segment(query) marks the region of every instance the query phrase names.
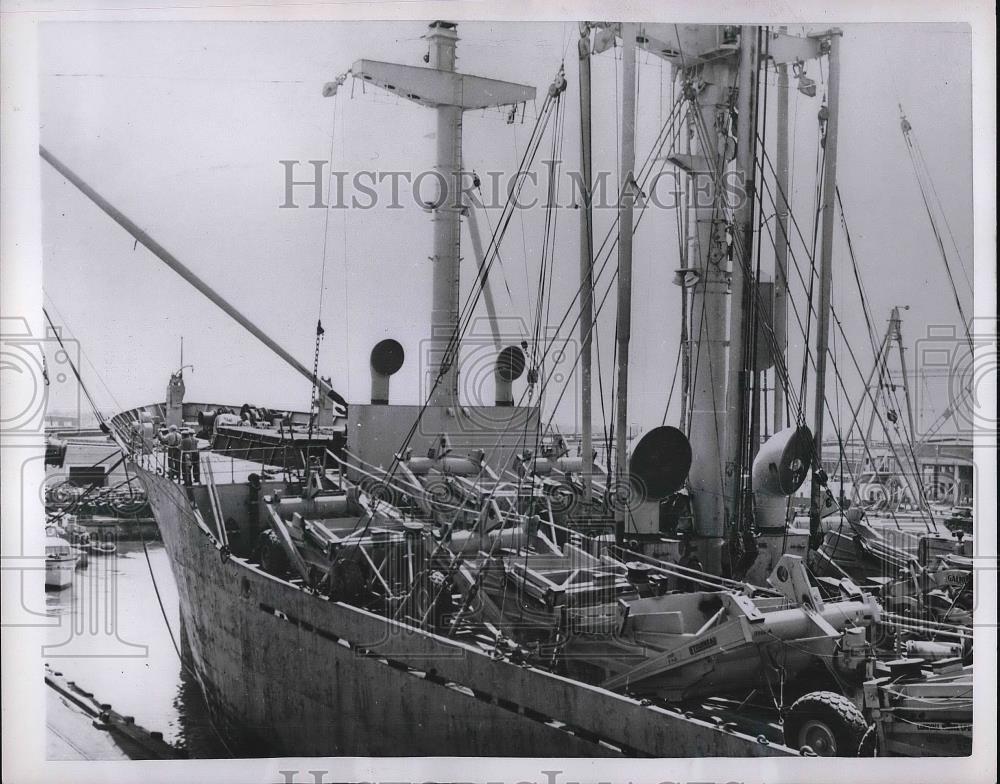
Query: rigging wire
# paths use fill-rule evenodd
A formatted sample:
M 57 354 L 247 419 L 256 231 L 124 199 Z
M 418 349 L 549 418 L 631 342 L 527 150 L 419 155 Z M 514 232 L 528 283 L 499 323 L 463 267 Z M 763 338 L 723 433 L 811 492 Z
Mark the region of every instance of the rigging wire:
M 104 417 L 97 406 L 87 386 L 84 382 L 76 366 L 65 347 L 61 333 L 55 326 L 47 311 L 43 306 L 43 313 L 48 324 L 60 347 L 65 355 L 79 386 L 83 391 L 93 412 L 99 423 L 103 431 L 108 432 L 108 426 Z
M 661 427 L 665 425 L 672 400 L 680 366 L 681 358 L 684 346 L 684 342 L 679 340 L 671 384 L 668 394 L 661 423 Z
M 797 220 L 793 211 L 789 210 L 789 214 L 800 240 L 808 253 L 808 246 L 806 246 Z M 765 335 L 771 345 L 776 357 L 780 355 L 776 349 L 774 348 L 776 344 L 772 330 L 769 325 L 765 331 Z M 802 278 L 801 268 L 800 270 L 793 248 L 788 248 L 792 255 L 794 266 L 801 282 L 805 285 L 805 281 Z M 800 331 L 804 332 L 802 322 L 794 299 L 790 299 L 796 319 L 799 325 Z M 835 363 L 834 370 L 838 380 L 846 394 L 846 386 L 838 368 Z M 798 422 L 802 423 L 804 399 L 798 400 Z M 768 185 L 766 178 L 763 181 L 773 205 L 776 207 L 775 198 Z M 816 465 L 821 463 L 821 454 L 818 445 L 814 445 Z M 859 375 L 863 375 L 852 349 L 851 356 Z M 765 159 L 770 164 L 769 160 L 766 153 L 766 149 L 764 149 L 760 164 L 762 171 Z M 809 351 L 809 344 L 806 342 L 806 356 L 805 360 L 807 364 L 812 357 Z M 835 311 L 831 308 L 836 322 L 843 335 L 843 326 L 837 318 Z M 770 228 L 769 224 L 765 224 L 770 235 L 772 245 L 775 240 Z M 794 392 L 788 388 L 788 395 L 790 401 L 794 400 L 795 396 Z M 815 307 L 811 301 L 809 304 L 810 313 L 815 312 Z M 784 371 L 784 383 L 788 384 L 787 377 L 787 370 Z M 825 404 L 827 409 L 830 409 L 830 403 L 824 399 Z M 775 170 L 772 163 L 770 167 L 773 176 Z M 735 237 L 735 244 L 740 244 L 739 238 Z M 870 453 L 870 447 L 865 443 L 866 450 Z M 776 369 L 780 370 L 780 366 L 776 362 Z M 745 274 L 750 274 L 749 270 L 745 270 Z M 836 421 L 834 425 L 836 430 Z M 815 364 L 814 358 L 812 363 Z M 741 253 L 740 258 L 743 258 Z M 782 374 L 779 371 L 779 376 Z
M 124 411 L 125 409 L 105 381 L 103 377 L 98 371 L 96 367 L 80 341 L 76 341 L 76 345 L 79 351 L 81 356 L 89 366 L 94 376 L 98 381 L 118 411 Z M 75 334 L 64 315 L 59 309 L 53 299 L 43 287 L 44 297 L 48 300 L 49 306 L 63 324 L 64 328 L 68 329 L 71 334 Z
M 922 172 L 924 181 L 930 186 L 930 191 L 933 197 L 933 201 L 944 223 L 959 262 L 958 266 L 964 280 L 970 292 L 973 292 L 974 288 L 968 274 L 966 264 L 944 208 L 943 203 L 938 193 L 934 179 L 931 174 L 918 139 L 904 114 L 901 103 L 897 101 L 900 110 L 901 124 L 904 128 L 904 136 L 911 142 Z M 909 128 L 908 132 L 902 125 L 904 121 Z
M 680 100 L 658 137 L 659 144 L 652 147 L 640 170 L 640 188 L 644 188 L 652 174 L 652 168 L 656 160 L 661 160 L 661 172 L 666 163 L 660 154 L 669 136 L 669 122 L 675 121 L 679 115 Z M 576 310 L 577 316 L 570 328 L 572 333 L 580 319 L 579 311 L 573 307 L 582 292 L 582 281 L 576 295 L 567 307 L 545 348 L 545 356 L 551 351 L 557 342 L 567 319 Z M 617 224 L 617 218 L 606 234 L 596 256 L 605 255 L 595 277 L 595 286 L 599 282 L 609 264 L 616 245 L 616 240 L 608 245 Z M 574 364 L 565 377 L 565 383 L 562 391 L 552 410 L 547 426 L 550 427 L 561 400 L 568 388 L 571 375 L 581 357 L 577 354 Z M 596 311 L 594 320 L 590 327 L 592 331 L 613 287 L 618 269 L 613 268 L 611 279 Z M 543 380 L 542 395 L 551 379 L 547 375 Z M 564 352 L 570 338 L 566 337 L 560 350 Z M 645 209 L 645 203 L 641 209 L 637 228 Z
M 537 306 L 536 331 L 532 348 L 533 362 L 529 373 L 545 375 L 544 361 L 539 364 L 537 350 L 543 332 L 547 335 L 550 328 L 550 318 L 555 262 L 555 248 L 559 201 L 559 177 L 564 137 L 565 113 L 561 99 L 563 91 L 556 98 L 556 116 L 553 129 L 546 200 L 544 228 L 542 242 L 542 259 L 539 272 L 539 290 Z M 538 455 L 542 437 L 541 415 L 536 420 L 534 447 L 534 454 Z M 537 404 L 540 413 L 543 406 L 547 384 L 543 384 L 539 390 Z M 530 375 L 528 380 L 529 406 L 535 385 Z M 563 68 L 561 64 L 558 78 L 563 79 Z M 545 312 L 543 320 L 543 300 Z M 526 418 L 525 429 L 529 425 Z
M 605 253 L 604 249 L 611 232 L 605 237 L 605 241 L 602 245 L 599 253 L 604 255 L 601 265 L 595 277 L 595 289 L 597 283 L 601 282 L 604 271 L 609 265 L 615 249 L 617 245 L 617 240 L 613 241 Z M 655 175 L 652 175 L 652 167 L 647 168 L 647 164 L 652 160 L 659 159 L 662 161 L 660 167 L 660 172 L 665 168 L 666 162 L 658 152 L 655 156 L 651 153 L 640 170 L 639 181 L 638 183 L 641 190 L 645 188 L 648 181 L 651 177 L 655 179 Z M 591 326 L 592 329 L 610 296 L 617 278 L 617 268 L 612 267 L 611 276 L 595 310 L 594 322 Z M 640 207 L 639 215 L 635 222 L 635 228 L 639 228 L 646 209 L 649 202 L 644 202 Z M 571 303 L 564 316 L 557 331 L 558 334 L 573 308 L 573 303 Z M 567 381 L 559 398 L 560 402 L 569 385 Z M 577 315 L 576 319 L 571 326 L 571 330 L 574 329 L 581 316 Z M 581 357 L 578 355 L 570 372 L 574 370 Z M 551 416 L 549 422 L 554 418 L 558 405 L 558 400 Z M 667 140 L 667 135 L 663 133 L 663 137 L 660 148 L 660 150 Z M 610 231 L 615 230 L 613 225 Z M 563 347 L 568 341 L 568 337 Z
M 864 378 L 864 374 L 853 350 L 848 341 L 847 345 L 848 351 L 856 370 L 860 377 Z M 846 386 L 838 365 L 834 361 L 833 369 L 838 382 L 845 395 L 848 394 Z M 846 335 L 835 308 L 831 306 L 831 314 L 835 323 L 846 341 Z M 804 331 L 798 308 L 793 298 L 788 298 L 801 331 Z M 866 454 L 874 461 L 873 452 L 866 436 L 862 435 L 862 443 Z M 793 266 L 798 274 L 801 282 L 805 285 L 801 275 L 801 272 L 793 250 L 790 246 L 789 251 L 792 256 Z M 776 206 L 775 197 L 771 191 L 765 178 L 763 182 L 774 205 Z M 814 458 L 821 463 L 821 453 L 818 446 L 814 444 Z M 774 344 L 773 331 L 769 326 L 765 333 L 770 343 Z M 793 224 L 798 231 L 798 224 L 793 211 L 789 209 L 789 215 Z M 772 243 L 776 240 L 769 224 L 765 224 Z M 866 388 L 865 392 L 875 406 L 875 400 L 870 390 Z M 814 367 L 815 361 L 808 352 L 808 344 L 806 344 L 807 351 L 806 362 L 811 360 Z M 790 389 L 786 388 L 791 402 L 795 397 L 795 393 Z M 798 407 L 801 416 L 805 400 L 799 400 Z M 824 398 L 826 409 L 832 413 L 832 409 L 828 401 Z M 852 483 L 857 484 L 855 476 L 851 468 L 851 475 Z M 765 161 L 771 163 L 765 154 L 762 158 L 761 167 Z M 837 432 L 837 422 L 833 421 L 834 431 Z M 898 521 L 892 512 L 892 516 L 898 525 Z M 774 174 L 773 165 L 770 171 Z M 814 306 L 810 302 L 810 307 Z
M 658 159 L 664 160 L 660 167 L 661 172 L 666 162 L 658 153 L 658 148 L 654 146 L 639 172 L 646 172 L 640 175 L 641 184 L 640 189 L 645 184 L 652 171 L 651 163 Z M 612 274 L 611 279 L 596 312 L 595 321 L 607 300 L 610 293 L 614 285 L 617 269 L 615 269 Z M 565 320 L 573 309 L 573 304 L 572 302 L 563 317 L 553 339 L 550 340 L 546 348 L 546 354 L 550 351 L 555 344 L 558 335 Z M 599 280 L 601 275 L 608 264 L 614 249 L 616 243 L 612 243 L 598 272 L 596 280 Z M 542 385 L 542 391 L 539 395 L 544 395 L 545 387 L 554 380 L 555 376 L 545 376 Z M 661 134 L 662 140 L 659 147 L 661 150 L 668 137 L 667 128 Z M 646 207 L 646 203 L 644 203 L 640 210 L 639 220 L 635 223 L 637 228 Z M 565 392 L 569 385 L 568 379 L 571 377 L 569 373 L 566 377 L 567 380 L 560 395 L 560 399 Z M 602 252 L 609 239 L 614 228 L 613 226 L 602 244 Z M 435 549 L 435 553 L 442 546 L 444 541 L 448 538 L 445 534 Z M 500 540 L 497 536 L 491 545 L 490 555 Z M 494 486 L 490 492 L 487 500 L 492 500 L 493 495 L 496 491 L 498 487 Z M 577 355 L 574 365 L 579 361 L 581 355 Z M 558 407 L 558 403 L 553 409 L 553 417 Z M 524 397 L 528 390 L 522 393 L 521 400 L 523 401 Z M 498 437 L 498 443 L 503 436 L 502 432 Z M 443 585 L 438 591 L 439 595 L 444 588 Z M 578 322 L 580 317 L 578 313 L 576 321 Z M 551 425 L 552 418 L 550 416 L 549 425 Z M 453 560 L 458 557 L 457 554 L 453 556 Z M 451 525 L 454 525 L 454 518 Z M 565 349 L 565 340 L 563 349 Z M 592 323 L 591 329 L 594 327 Z
M 825 137 L 825 119 L 818 127 L 817 138 L 816 163 L 812 239 L 809 253 L 810 269 L 808 293 L 808 303 L 804 344 L 809 347 L 811 340 L 814 288 L 818 276 L 816 265 L 816 249 L 819 233 L 820 218 L 822 210 L 824 184 L 822 173 L 825 169 L 826 154 Z M 808 391 L 808 365 L 804 361 L 801 373 L 799 398 L 805 399 Z M 824 95 L 821 112 L 826 109 L 826 96 Z
M 314 427 L 322 409 L 323 403 L 319 380 L 319 362 L 322 339 L 325 333 L 322 323 L 323 306 L 325 291 L 325 281 L 328 257 L 329 230 L 331 209 L 329 205 L 325 209 L 321 263 L 320 282 L 318 296 L 312 375 L 312 382 L 310 394 L 310 414 L 307 437 L 305 470 L 309 470 L 308 464 Z M 339 93 L 334 93 L 328 162 L 327 194 L 332 193 L 333 161 L 336 137 L 337 112 L 339 104 Z
M 688 114 L 694 120 L 693 127 L 702 149 L 709 153 L 706 157 L 712 177 L 712 188 L 715 195 L 710 223 L 712 227 L 710 243 L 719 241 L 714 235 L 717 227 L 724 223 L 727 228 L 726 235 L 736 244 L 741 238 L 733 236 L 728 229 L 732 224 L 732 210 L 728 202 L 726 190 L 720 186 L 725 173 L 724 150 L 718 150 L 717 145 L 712 142 L 713 136 L 709 131 L 699 108 Z M 714 379 L 715 363 L 712 356 L 712 341 L 698 340 L 690 379 L 697 379 L 703 351 L 707 354 L 713 410 L 718 411 L 722 408 L 717 397 L 724 386 L 724 379 Z M 714 422 L 719 482 L 718 495 L 725 496 L 724 478 L 723 435 L 720 429 L 720 417 L 715 417 Z M 702 297 L 699 321 L 699 333 L 704 334 L 708 324 L 708 313 L 705 299 Z M 736 90 L 731 90 L 725 115 L 731 125 L 735 109 Z M 701 248 L 699 237 L 698 256 L 706 258 L 706 263 L 721 264 L 722 258 L 711 261 L 711 245 L 706 249 Z M 727 140 L 731 137 L 730 126 L 725 129 Z M 701 74 L 702 69 L 698 68 L 692 79 Z M 694 402 L 693 397 L 689 402 L 692 407 L 692 419 Z M 734 77 L 738 81 L 738 70 Z
M 557 184 L 562 143 L 562 121 L 565 115 L 562 109 L 561 93 L 556 99 L 555 118 L 550 149 L 541 253 L 538 277 L 532 350 L 532 361 L 529 373 L 536 374 L 542 370 L 538 364 L 538 347 L 542 333 L 548 325 L 548 315 L 550 310 L 554 264 L 555 221 L 557 216 Z M 560 79 L 563 72 L 560 68 Z
M 509 281 L 507 277 L 503 258 L 498 247 L 496 251 L 496 256 L 499 266 L 500 271 L 512 312 L 516 310 L 516 307 Z M 495 230 L 488 210 L 482 203 L 478 205 L 470 203 L 467 208 L 471 211 L 482 207 L 480 214 L 484 215 L 491 238 Z M 477 275 L 477 280 L 482 286 L 482 267 L 480 266 Z M 482 196 L 481 184 L 475 186 L 477 192 Z M 523 324 L 520 326 L 522 336 L 524 333 Z
M 665 425 L 676 377 L 679 369 L 682 376 L 679 428 L 684 432 L 688 432 L 687 413 L 687 402 L 690 350 L 689 321 L 689 296 L 687 287 L 682 285 L 680 289 L 681 299 L 680 328 L 678 361 L 675 367 L 671 388 L 661 425 Z M 685 176 L 683 190 L 675 188 L 675 197 L 678 201 L 675 211 L 675 228 L 678 244 L 678 257 L 681 269 L 688 270 L 688 234 L 690 178 Z M 684 144 L 682 149 L 680 132 L 682 123 L 676 123 L 670 149 L 687 154 L 691 153 L 690 134 L 684 133 Z M 676 78 L 671 80 L 671 96 L 675 95 Z M 685 118 L 684 125 L 688 124 Z
M 96 417 L 101 424 L 102 430 L 113 435 L 120 448 L 122 456 L 107 472 L 113 471 L 117 465 L 125 463 L 126 479 L 130 485 L 126 460 L 126 456 L 130 454 L 116 426 L 109 426 L 101 413 L 68 352 L 66 352 L 68 362 Z M 183 667 L 189 670 L 189 665 L 185 662 L 173 635 L 152 569 L 144 539 L 142 535 L 140 526 L 140 534 L 147 563 L 162 615 L 175 650 Z M 42 309 L 48 323 L 61 347 L 65 350 L 61 334 L 55 327 L 46 309 Z M 228 753 L 233 756 L 232 751 L 210 717 L 209 722 L 213 730 Z M 79 505 L 86 496 L 98 486 L 95 481 L 75 502 Z M 51 519 L 55 521 L 67 513 L 64 509 L 62 514 Z M 201 689 L 200 683 L 195 673 L 195 679 Z
M 671 122 L 675 121 L 679 114 L 680 104 L 680 98 L 678 104 L 671 110 L 671 115 L 660 132 L 657 142 L 653 146 L 642 165 L 639 174 L 640 188 L 645 188 L 652 173 L 652 166 L 658 158 L 667 139 Z M 603 258 L 599 265 L 594 276 L 594 284 L 596 288 L 609 264 L 617 243 L 615 231 L 619 222 L 616 216 L 595 254 L 595 259 Z M 566 308 L 559 322 L 554 331 L 550 344 L 559 339 L 568 318 L 576 310 L 575 305 L 584 291 L 582 281 L 574 296 Z M 595 332 L 600 309 L 598 308 L 593 322 L 590 326 L 591 331 Z M 579 322 L 580 316 L 577 310 L 577 315 L 574 321 L 570 326 L 570 335 Z M 563 351 L 571 338 L 566 337 L 563 342 Z M 612 269 L 612 285 L 618 270 Z M 602 303 L 608 296 L 609 288 L 605 293 Z M 661 162 L 661 171 L 666 162 Z M 555 406 L 554 411 L 559 407 Z
M 908 152 L 931 228 L 942 259 L 955 303 L 970 350 L 970 354 L 975 355 L 975 348 L 970 329 L 970 322 L 966 316 L 956 284 L 952 266 L 944 246 L 943 239 L 937 225 L 931 204 L 931 200 L 923 180 L 920 163 L 923 159 L 912 138 L 912 127 L 902 113 L 902 107 L 900 106 L 902 121 L 901 125 Z M 939 208 L 947 224 L 947 218 L 939 203 Z M 924 164 L 925 175 L 929 180 L 929 175 Z M 950 224 L 947 230 L 951 231 Z M 964 264 L 962 268 L 964 274 Z
M 553 112 L 554 98 L 547 94 L 537 121 L 515 176 L 514 190 L 505 205 L 502 213 L 485 252 L 481 275 L 482 285 L 473 289 L 460 312 L 458 326 L 451 336 L 445 351 L 445 361 L 455 361 L 455 351 L 478 303 L 494 262 L 498 255 L 501 242 L 505 236 L 513 215 L 517 210 L 518 198 L 524 185 L 526 172 L 534 160 Z
M 863 312 L 870 342 L 875 358 L 876 368 L 888 361 L 888 339 L 884 345 L 886 355 L 882 355 L 883 346 L 877 346 L 875 332 L 873 327 L 868 298 L 861 275 L 840 192 L 838 187 L 836 193 L 836 198 L 840 213 L 842 227 L 845 233 L 846 243 Z M 922 483 L 919 479 L 920 471 L 915 444 L 916 434 L 904 429 L 900 441 L 907 449 L 912 464 L 907 468 L 912 468 L 921 498 L 913 499 L 919 503 L 923 501 L 929 524 L 936 527 Z M 899 399 L 895 392 L 895 386 L 890 384 L 890 391 L 893 398 L 892 405 L 896 411 L 902 410 Z M 891 447 L 891 437 L 883 422 L 886 437 Z M 885 397 L 880 370 L 880 393 Z M 894 429 L 899 435 L 899 426 L 895 423 Z M 902 462 L 897 459 L 900 469 L 903 469 Z M 850 429 L 846 438 L 852 437 Z M 909 383 L 906 378 L 903 383 Z M 886 366 L 885 372 L 889 372 Z
M 470 324 L 474 309 L 483 291 L 483 286 L 473 288 L 468 297 L 446 348 L 441 370 L 433 379 L 429 390 L 399 448 L 394 455 L 367 514 L 357 521 L 351 533 L 355 533 L 364 519 L 362 537 L 366 533 L 374 519 L 383 492 L 394 475 L 422 421 L 438 387 L 443 379 L 449 366 L 445 363 L 457 361 L 456 349 Z M 533 161 L 550 116 L 554 97 L 548 93 L 538 116 L 519 168 L 516 189 L 505 206 L 506 220 L 502 216 L 486 253 L 482 276 L 484 284 L 495 257 L 495 250 L 508 226 L 525 179 L 520 176 Z M 341 548 L 337 555 L 338 560 L 344 557 L 350 548 Z M 353 550 L 360 546 L 358 537 Z
M 525 290 L 525 297 L 530 299 L 531 285 L 528 261 L 529 256 L 523 215 L 518 214 L 522 245 L 522 252 L 521 256 L 524 270 Z M 518 174 L 521 171 L 534 134 L 533 130 L 518 168 Z M 513 138 L 514 157 L 518 158 L 517 137 L 517 130 L 515 126 Z M 506 203 L 497 222 L 497 230 L 490 231 L 495 234 L 504 218 Z M 533 328 L 529 321 L 527 333 L 531 334 Z M 485 253 L 483 264 L 484 268 L 489 255 Z M 526 312 L 529 319 L 531 315 L 529 307 Z
M 750 435 L 746 440 L 746 451 L 743 466 L 749 468 L 760 442 L 760 416 L 759 405 L 753 405 L 753 400 L 761 400 L 760 384 L 767 370 L 758 371 L 758 349 L 761 314 L 768 312 L 760 307 L 761 296 L 750 296 L 749 311 L 747 322 L 749 326 L 747 337 L 748 350 L 744 355 L 749 358 L 745 365 L 753 386 L 750 397 L 747 428 Z M 768 109 L 768 95 L 767 64 L 769 60 L 770 27 L 760 27 L 758 31 L 758 59 L 755 77 L 757 84 L 756 90 L 758 123 L 754 133 L 754 140 L 759 139 L 759 147 L 766 148 Z M 760 189 L 755 186 L 752 195 L 757 211 L 757 226 L 756 263 L 754 275 L 749 285 L 755 288 L 760 285 L 761 274 L 764 209 Z M 755 181 L 757 166 L 753 162 L 751 175 Z M 764 84 L 763 92 L 759 87 L 762 80 Z M 764 41 L 763 54 L 759 54 Z

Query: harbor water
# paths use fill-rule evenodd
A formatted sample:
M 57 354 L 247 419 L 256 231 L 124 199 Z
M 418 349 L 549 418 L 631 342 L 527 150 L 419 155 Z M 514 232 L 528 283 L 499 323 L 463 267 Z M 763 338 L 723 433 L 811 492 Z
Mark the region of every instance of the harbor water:
M 165 549 L 157 542 L 118 542 L 116 554 L 103 556 L 91 554 L 87 566 L 76 569 L 72 586 L 60 591 L 47 591 L 46 606 L 53 625 L 48 629 L 44 658 L 49 667 L 120 714 L 134 717 L 136 725 L 163 735 L 163 740 L 197 758 L 228 757 L 225 745 L 213 728 L 196 681 L 183 667 L 179 656 L 183 646 L 176 589 Z M 51 693 L 47 702 L 49 732 L 47 750 L 49 758 L 122 758 L 114 746 L 113 736 L 93 727 L 89 721 L 70 715 L 77 710 L 64 698 Z

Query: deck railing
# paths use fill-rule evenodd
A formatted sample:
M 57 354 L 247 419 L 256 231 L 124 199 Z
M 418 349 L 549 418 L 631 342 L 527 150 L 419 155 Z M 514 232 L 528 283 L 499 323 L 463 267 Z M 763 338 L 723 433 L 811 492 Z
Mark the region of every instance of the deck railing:
M 160 444 L 141 445 L 129 451 L 130 460 L 145 470 L 164 476 L 181 484 L 206 485 L 205 471 L 212 470 L 215 485 L 246 483 L 250 474 L 255 473 L 264 478 L 278 474 L 289 480 L 302 473 L 297 463 L 306 461 L 304 451 L 291 446 L 285 446 L 266 457 L 271 459 L 259 459 L 260 447 L 216 449 L 178 450 L 173 454 L 171 448 Z M 312 457 L 320 458 L 322 450 L 314 449 Z M 296 452 L 302 453 L 296 461 Z M 208 463 L 212 465 L 211 469 L 205 468 Z M 270 461 L 279 456 L 280 461 Z M 193 460 L 197 456 L 197 465 Z

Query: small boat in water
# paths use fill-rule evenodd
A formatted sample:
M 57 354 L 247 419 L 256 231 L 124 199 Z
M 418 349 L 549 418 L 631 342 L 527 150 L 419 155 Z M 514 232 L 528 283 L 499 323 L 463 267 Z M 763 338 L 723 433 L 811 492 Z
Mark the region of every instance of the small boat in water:
M 99 546 L 103 543 L 92 541 L 90 533 L 76 522 L 75 516 L 67 515 L 65 521 L 48 523 L 45 530 L 47 539 L 57 538 L 67 540 L 71 550 L 76 559 L 75 569 L 85 568 L 89 562 L 89 555 L 92 551 L 98 554 L 113 554 L 116 550 L 116 546 L 112 543 L 100 550 L 94 548 L 94 544 Z
M 47 535 L 45 543 L 46 564 L 45 579 L 45 585 L 46 589 L 62 590 L 72 583 L 73 575 L 77 562 L 77 556 L 70 542 L 60 537 Z

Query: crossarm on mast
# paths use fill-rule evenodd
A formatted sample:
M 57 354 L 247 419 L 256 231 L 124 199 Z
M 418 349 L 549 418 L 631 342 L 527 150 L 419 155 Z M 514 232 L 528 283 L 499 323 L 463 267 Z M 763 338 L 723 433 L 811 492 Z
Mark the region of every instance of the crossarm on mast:
M 455 72 L 386 62 L 362 59 L 352 65 L 351 74 L 355 77 L 426 107 L 435 108 L 442 105 L 457 106 L 465 110 L 471 110 L 514 105 L 534 100 L 537 91 L 534 87 Z

